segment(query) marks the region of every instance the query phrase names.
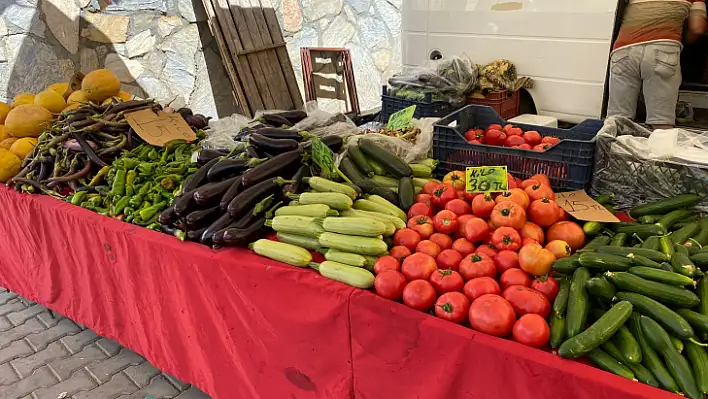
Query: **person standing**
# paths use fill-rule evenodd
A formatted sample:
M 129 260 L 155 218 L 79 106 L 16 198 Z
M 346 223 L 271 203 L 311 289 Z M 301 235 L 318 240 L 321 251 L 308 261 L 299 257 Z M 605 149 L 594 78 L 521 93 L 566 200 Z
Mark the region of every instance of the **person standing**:
M 682 79 L 680 61 L 684 24 L 687 20 L 686 42 L 692 43 L 705 33 L 708 27 L 705 0 L 629 0 L 623 17 L 618 36 L 614 44 L 610 59 L 609 98 L 607 113 L 608 117 L 617 115 L 634 119 L 640 92 L 643 91 L 647 112 L 646 123 L 657 129 L 665 129 L 675 127 L 675 111 Z

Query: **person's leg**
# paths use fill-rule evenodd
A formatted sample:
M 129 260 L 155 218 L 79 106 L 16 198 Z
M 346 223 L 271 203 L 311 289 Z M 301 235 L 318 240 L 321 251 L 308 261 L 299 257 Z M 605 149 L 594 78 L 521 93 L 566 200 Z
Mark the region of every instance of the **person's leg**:
M 645 45 L 644 58 L 642 64 L 643 90 L 647 107 L 647 116 L 646 123 L 650 125 L 655 129 L 669 129 L 675 127 L 676 115 L 676 107 L 682 78 L 680 64 L 680 56 L 681 48 L 678 43 L 651 43 Z
M 641 49 L 636 49 L 635 46 L 619 49 L 612 53 L 610 60 L 609 93 L 607 116 L 623 116 L 634 120 L 636 113 L 638 100 L 642 82 L 640 73 L 641 59 Z

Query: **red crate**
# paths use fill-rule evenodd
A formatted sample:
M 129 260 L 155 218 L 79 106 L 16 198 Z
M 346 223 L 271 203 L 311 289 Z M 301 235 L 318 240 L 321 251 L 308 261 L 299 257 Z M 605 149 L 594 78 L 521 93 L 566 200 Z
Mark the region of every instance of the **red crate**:
M 477 98 L 472 95 L 468 96 L 468 103 L 477 105 L 490 106 L 504 119 L 510 119 L 519 115 L 520 97 L 519 91 L 514 92 L 508 91 L 494 91 L 489 93 L 483 98 Z

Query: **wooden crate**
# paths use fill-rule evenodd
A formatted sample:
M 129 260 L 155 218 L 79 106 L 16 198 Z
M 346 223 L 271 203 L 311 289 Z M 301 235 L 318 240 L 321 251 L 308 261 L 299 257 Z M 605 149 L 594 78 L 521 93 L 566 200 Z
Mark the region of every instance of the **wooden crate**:
M 245 115 L 252 116 L 259 110 L 279 109 L 284 110 L 298 109 L 302 107 L 302 99 L 274 8 L 269 0 L 203 0 L 211 31 L 217 42 L 225 68 L 233 87 L 236 100 Z

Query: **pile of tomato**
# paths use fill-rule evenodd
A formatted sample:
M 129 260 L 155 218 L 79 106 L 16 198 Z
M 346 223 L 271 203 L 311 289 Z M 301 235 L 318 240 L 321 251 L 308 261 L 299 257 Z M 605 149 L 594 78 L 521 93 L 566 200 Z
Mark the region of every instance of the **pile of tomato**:
M 497 124 L 491 124 L 486 129 L 473 128 L 468 130 L 464 136 L 467 141 L 472 144 L 483 144 L 525 149 L 543 152 L 547 150 L 554 145 L 560 142 L 559 137 L 547 136 L 542 136 L 539 132 L 532 130 L 524 132 L 521 128 L 508 124 L 504 126 Z
M 552 264 L 556 259 L 569 256 L 585 244 L 585 233 L 557 204 L 547 176 L 537 174 L 524 182 L 509 175 L 509 189 L 499 194 L 466 193 L 464 172 L 455 171 L 448 174 L 441 184 L 434 182 L 427 183 L 409 211 L 407 228 L 397 232 L 389 255 L 381 257 L 374 266 L 376 292 L 381 296 L 396 301 L 401 301 L 408 306 L 456 323 L 467 324 L 473 329 L 499 337 L 511 337 L 520 343 L 539 348 L 547 344 L 550 332 L 547 320 L 560 285 L 550 273 Z

